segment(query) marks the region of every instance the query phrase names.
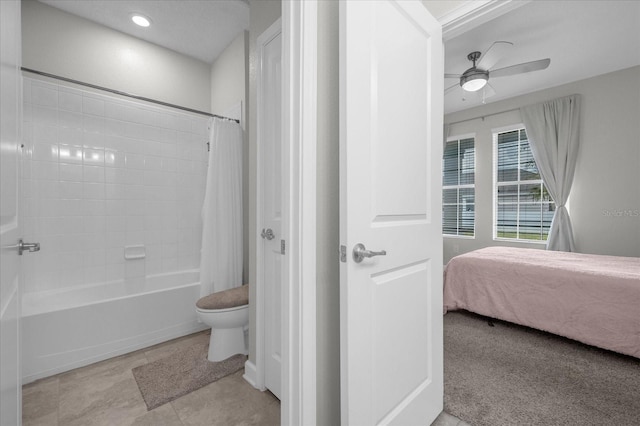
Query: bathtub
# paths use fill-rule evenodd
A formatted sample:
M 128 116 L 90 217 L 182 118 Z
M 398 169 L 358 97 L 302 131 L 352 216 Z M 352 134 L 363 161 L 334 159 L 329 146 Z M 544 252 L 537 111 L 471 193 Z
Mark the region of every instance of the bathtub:
M 184 272 L 156 275 L 133 281 L 120 281 L 60 290 L 52 292 L 25 293 L 22 298 L 22 360 L 23 384 L 32 381 L 146 347 L 185 335 L 206 329 L 205 325 L 197 321 L 195 306 L 200 290 L 198 269 Z

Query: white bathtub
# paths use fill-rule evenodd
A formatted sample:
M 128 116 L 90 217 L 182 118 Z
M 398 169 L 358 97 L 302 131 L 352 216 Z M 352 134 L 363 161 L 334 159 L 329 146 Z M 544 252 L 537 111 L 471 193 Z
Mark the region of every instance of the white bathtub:
M 199 271 L 190 271 L 152 276 L 133 282 L 112 282 L 51 292 L 25 293 L 22 299 L 22 359 L 23 383 L 28 383 L 38 379 L 86 365 L 205 329 L 205 325 L 197 322 L 195 303 L 199 297 Z

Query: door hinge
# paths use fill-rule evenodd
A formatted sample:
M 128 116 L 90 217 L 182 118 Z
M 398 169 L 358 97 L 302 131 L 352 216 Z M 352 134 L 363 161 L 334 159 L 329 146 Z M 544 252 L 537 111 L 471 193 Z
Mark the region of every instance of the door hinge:
M 340 256 L 340 262 L 346 263 L 347 259 L 347 250 L 345 245 L 341 245 L 340 248 L 339 252 Z
M 286 252 L 286 245 L 285 240 L 281 240 L 280 249 L 281 254 L 284 255 Z

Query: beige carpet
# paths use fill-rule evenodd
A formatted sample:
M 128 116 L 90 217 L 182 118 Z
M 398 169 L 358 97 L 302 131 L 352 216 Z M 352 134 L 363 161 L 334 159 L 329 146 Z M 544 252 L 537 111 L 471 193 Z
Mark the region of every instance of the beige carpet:
M 148 410 L 153 409 L 235 372 L 243 368 L 247 357 L 243 354 L 238 354 L 219 362 L 211 362 L 207 360 L 208 342 L 188 346 L 175 352 L 168 357 L 134 368 L 132 371 Z
M 445 411 L 475 426 L 526 425 L 617 425 L 640 425 L 640 359 L 616 354 L 553 335 L 500 321 L 494 321 L 495 327 L 488 326 L 486 319 L 463 311 L 446 313 L 444 322 Z

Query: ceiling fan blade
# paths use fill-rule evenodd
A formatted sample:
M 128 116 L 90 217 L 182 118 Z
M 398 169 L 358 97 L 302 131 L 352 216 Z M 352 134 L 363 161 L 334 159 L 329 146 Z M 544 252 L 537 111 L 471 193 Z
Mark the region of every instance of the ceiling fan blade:
M 519 64 L 490 71 L 490 78 L 509 76 L 524 73 L 540 70 L 546 69 L 550 63 L 550 58 L 534 61 Z
M 482 89 L 476 92 L 476 94 L 479 100 L 484 104 L 486 99 L 495 95 L 496 95 L 495 89 L 489 84 L 487 83 Z
M 487 83 L 484 87 L 482 91 L 483 91 L 483 96 L 484 98 L 488 98 L 496 95 L 496 91 L 495 90 L 491 85 Z
M 454 91 L 460 85 L 457 83 L 453 85 L 446 88 L 444 92 L 445 95 Z
M 489 48 L 480 58 L 480 61 L 476 64 L 477 68 L 484 70 L 489 70 L 509 52 L 513 46 L 513 43 L 504 41 L 495 41 Z
M 455 74 L 445 73 L 444 76 L 444 78 L 460 78 L 461 76 L 461 74 Z

